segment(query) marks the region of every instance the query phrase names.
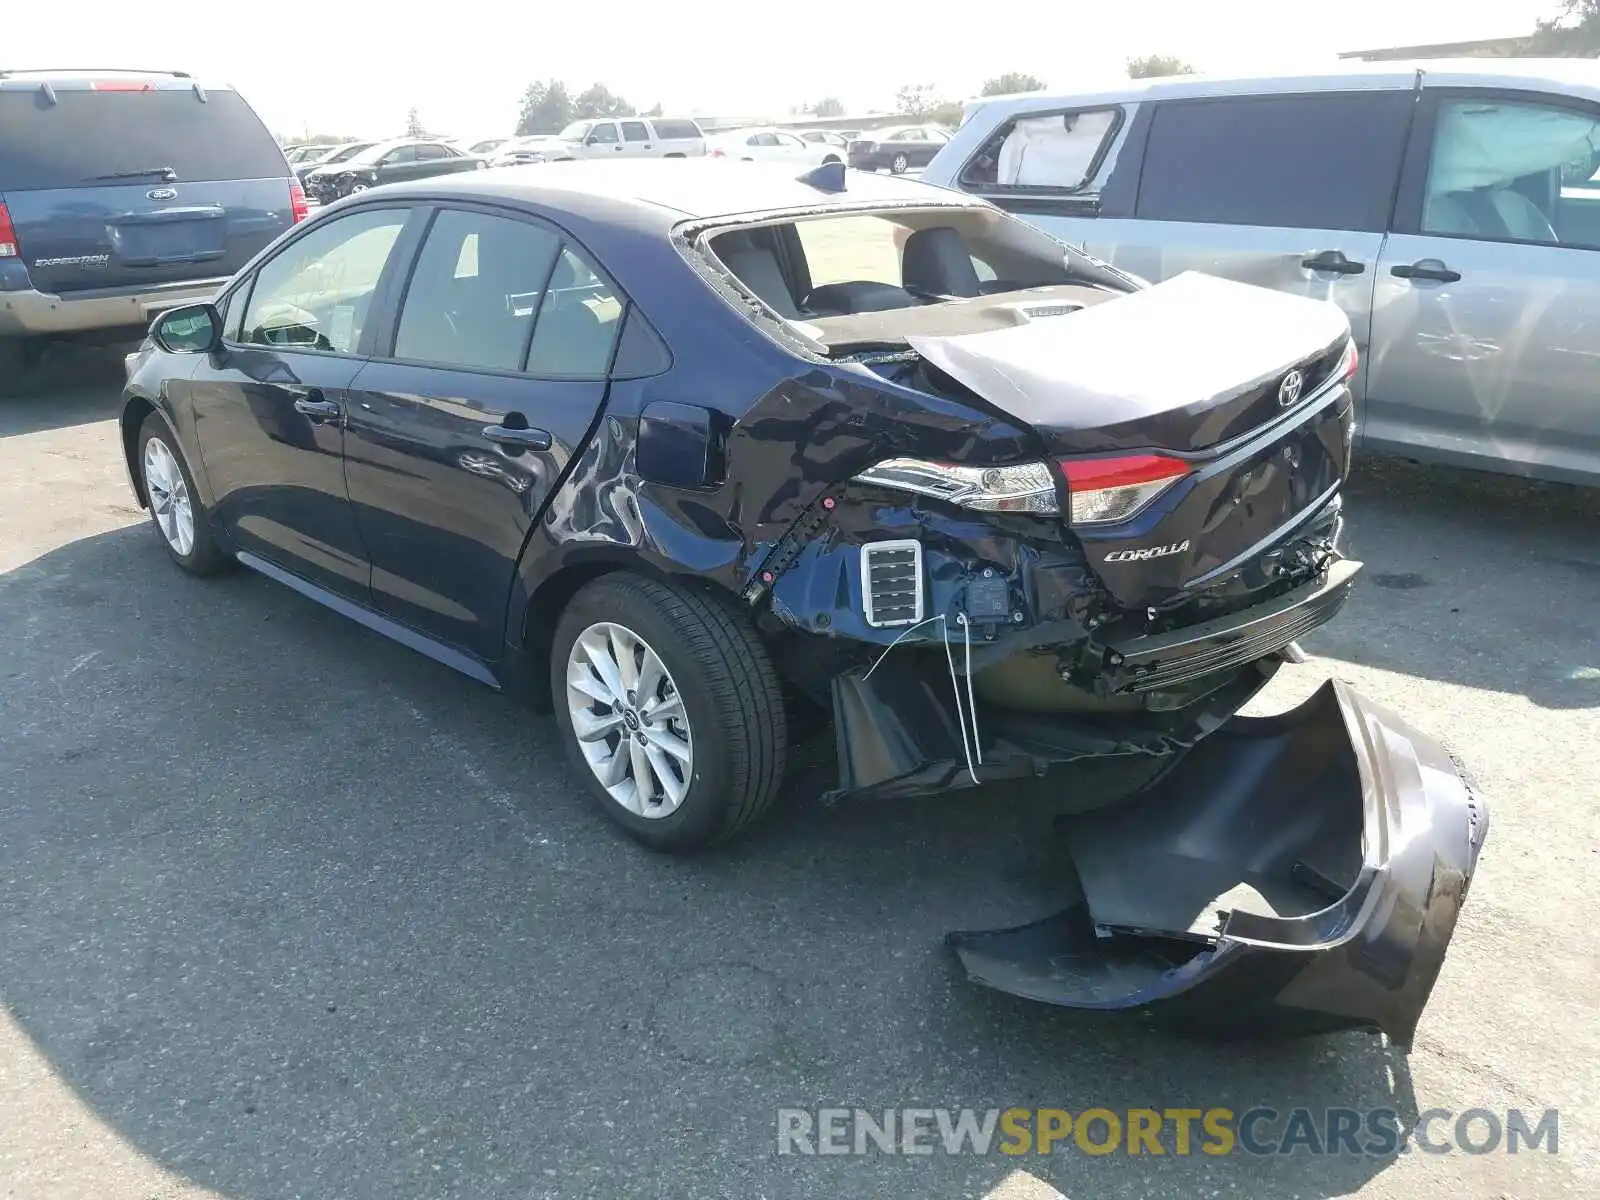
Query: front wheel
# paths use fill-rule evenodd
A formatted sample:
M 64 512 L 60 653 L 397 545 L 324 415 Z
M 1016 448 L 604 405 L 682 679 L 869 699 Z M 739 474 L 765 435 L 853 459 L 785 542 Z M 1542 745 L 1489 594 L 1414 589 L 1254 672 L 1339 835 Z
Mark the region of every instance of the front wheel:
M 355 182 L 350 185 L 346 192 L 346 195 L 355 195 L 369 190 L 369 184 L 362 182 Z
M 160 416 L 152 412 L 141 425 L 138 444 L 141 479 L 154 526 L 169 555 L 182 570 L 197 576 L 211 575 L 223 570 L 230 561 L 214 540 L 192 477 L 176 438 Z
M 904 153 L 896 153 L 891 161 L 890 168 L 892 173 L 897 175 L 905 173 L 909 166 L 909 161 L 907 157 Z
M 764 814 L 777 795 L 786 762 L 787 726 L 780 685 L 768 654 L 740 614 L 704 594 L 627 573 L 616 573 L 589 584 L 573 598 L 558 623 L 551 654 L 551 683 L 556 717 L 572 768 L 604 813 L 640 842 L 659 850 L 690 853 L 742 832 Z

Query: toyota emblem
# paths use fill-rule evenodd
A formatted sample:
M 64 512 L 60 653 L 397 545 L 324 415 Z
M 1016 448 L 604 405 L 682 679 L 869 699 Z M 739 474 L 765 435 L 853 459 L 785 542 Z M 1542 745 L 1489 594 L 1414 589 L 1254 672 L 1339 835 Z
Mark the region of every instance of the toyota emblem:
M 164 201 L 176 199 L 178 194 L 175 188 L 157 188 L 146 192 L 147 198 L 153 201 Z
M 1280 406 L 1286 408 L 1295 404 L 1301 397 L 1304 379 L 1302 373 L 1298 370 L 1292 370 L 1283 379 L 1278 390 L 1278 402 Z

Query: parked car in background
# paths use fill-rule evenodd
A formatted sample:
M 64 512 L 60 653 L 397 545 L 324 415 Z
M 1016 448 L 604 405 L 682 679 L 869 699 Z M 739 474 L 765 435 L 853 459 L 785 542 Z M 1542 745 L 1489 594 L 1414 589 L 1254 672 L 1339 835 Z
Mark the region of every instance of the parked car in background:
M 1004 805 L 1006 783 L 1086 760 L 1147 760 L 1160 783 L 1132 794 L 1079 777 L 1063 845 L 1072 904 L 1044 922 L 950 940 L 975 980 L 1069 1008 L 1128 1008 L 1255 1034 L 1377 1028 L 1405 1047 L 1434 985 L 1490 821 L 1440 744 L 1336 682 L 1272 718 L 1234 716 L 1295 653 L 1292 640 L 1336 617 L 1360 571 L 1338 548 L 1354 360 L 1348 321 L 1332 306 L 1198 274 L 1146 287 L 979 200 L 898 178 L 707 161 L 563 164 L 399 185 L 331 207 L 266 252 L 213 301 L 163 315 L 128 367 L 119 445 L 160 554 L 193 576 L 239 563 L 477 679 L 553 707 L 572 782 L 605 817 L 651 848 L 689 853 L 749 828 L 780 796 L 793 731 L 810 706 L 834 713 L 840 801 L 924 797 L 990 782 L 984 805 Z M 839 245 L 890 245 L 892 228 L 908 229 L 903 258 L 872 271 Z M 163 618 L 179 625 L 206 594 L 187 586 L 166 597 Z M 996 271 L 985 291 L 972 261 Z
M 463 144 L 461 148 L 470 154 L 486 158 L 491 157 L 495 151 L 512 139 L 504 137 L 498 137 L 481 140 L 470 144 Z
M 896 174 L 927 165 L 946 144 L 951 136 L 949 131 L 934 125 L 920 125 L 896 128 L 881 132 L 864 132 L 848 144 L 848 165 L 867 170 L 887 169 Z
M 304 186 L 309 175 L 318 168 L 346 162 L 377 143 L 373 142 L 357 141 L 324 148 L 319 156 L 292 166 L 296 176 Z
M 143 328 L 163 309 L 209 296 L 239 267 L 306 214 L 305 198 L 275 140 L 242 97 L 229 86 L 200 82 L 183 72 L 74 71 L 0 71 L 0 388 L 17 382 L 23 368 L 36 362 L 50 340 Z
M 1303 76 L 1259 79 L 1167 79 L 1096 93 L 1013 98 L 981 104 L 923 177 L 989 199 L 1092 254 L 1154 281 L 1196 269 L 1335 302 L 1346 312 L 1364 354 L 1356 385 L 1362 445 L 1403 456 L 1543 478 L 1600 485 L 1600 183 L 1600 66 L 1588 59 L 1378 63 Z
M 313 143 L 285 147 L 284 151 L 286 159 L 291 165 L 295 165 L 317 161 L 336 148 L 335 144 L 327 143 Z
M 635 117 L 610 120 L 584 120 L 573 122 L 557 135 L 563 147 L 556 160 L 655 157 L 674 158 L 702 156 L 706 154 L 706 137 L 697 122 L 689 118 Z
M 489 158 L 490 166 L 501 166 L 548 161 L 563 156 L 565 144 L 556 134 L 539 134 L 510 139 L 501 145 Z
M 793 130 L 797 135 L 807 142 L 831 146 L 842 152 L 847 151 L 850 139 L 845 133 L 831 130 Z
M 315 167 L 306 177 L 306 189 L 320 202 L 325 203 L 387 183 L 480 169 L 488 165 L 483 158 L 467 154 L 444 142 L 421 139 L 397 139 L 374 144 L 345 160 Z
M 796 133 L 770 127 L 760 127 L 719 132 L 706 138 L 707 155 L 746 161 L 763 161 L 791 163 L 801 168 L 832 162 L 843 162 L 845 154 L 843 149 L 825 142 L 807 141 Z

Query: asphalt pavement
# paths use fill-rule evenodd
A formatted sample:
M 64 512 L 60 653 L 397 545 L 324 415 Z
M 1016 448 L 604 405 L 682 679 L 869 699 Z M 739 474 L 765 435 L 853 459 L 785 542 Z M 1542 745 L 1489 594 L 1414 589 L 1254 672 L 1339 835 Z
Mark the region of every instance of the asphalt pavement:
M 196 582 L 170 567 L 128 489 L 116 433 L 117 359 L 85 353 L 53 364 L 33 395 L 0 403 L 0 1197 L 41 1200 L 625 1197 L 985 1197 L 1537 1198 L 1598 1195 L 1600 840 L 1600 494 L 1392 463 L 1364 465 L 1351 485 L 1349 549 L 1369 565 L 1357 598 L 1272 685 L 1263 707 L 1288 707 L 1334 673 L 1453 744 L 1478 778 L 1495 816 L 1480 870 L 1416 1046 L 1409 1056 L 1359 1033 L 1284 1044 L 1217 1046 L 1012 1001 L 966 983 L 940 944 L 945 930 L 1021 922 L 1052 910 L 1058 875 L 1049 797 L 991 788 L 918 803 L 821 807 L 826 747 L 811 749 L 777 818 L 747 841 L 692 862 L 657 857 L 627 842 L 590 809 L 564 768 L 551 723 L 252 574 Z M 1089 1156 L 1070 1146 L 1048 1157 L 777 1155 L 778 1107 L 1249 1107 L 1561 1111 L 1559 1152 L 1389 1156 Z

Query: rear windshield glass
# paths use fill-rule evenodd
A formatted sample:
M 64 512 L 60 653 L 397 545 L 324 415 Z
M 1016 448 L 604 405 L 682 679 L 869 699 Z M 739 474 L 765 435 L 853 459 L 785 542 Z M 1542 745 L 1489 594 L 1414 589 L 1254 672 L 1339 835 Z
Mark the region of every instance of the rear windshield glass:
M 104 91 L 54 89 L 54 104 L 42 89 L 0 90 L 0 184 L 6 191 L 126 185 L 132 182 L 161 182 L 160 168 L 171 168 L 177 182 L 208 181 L 287 177 L 284 155 L 260 121 L 235 91 L 208 90 L 203 103 L 194 90 Z M 140 171 L 138 178 L 105 179 L 101 177 Z
M 658 137 L 662 139 L 694 139 L 703 136 L 698 127 L 692 120 L 655 118 L 653 122 Z
M 1025 223 L 990 209 L 944 207 L 935 209 L 845 213 L 725 231 L 710 236 L 709 252 L 743 288 L 798 332 L 832 352 L 853 352 L 867 346 L 900 345 L 909 334 L 976 332 L 1045 315 L 1064 315 L 1085 305 L 1085 294 L 1104 287 L 1123 290 L 1123 283 L 1087 260 L 1075 259 L 1063 244 Z

